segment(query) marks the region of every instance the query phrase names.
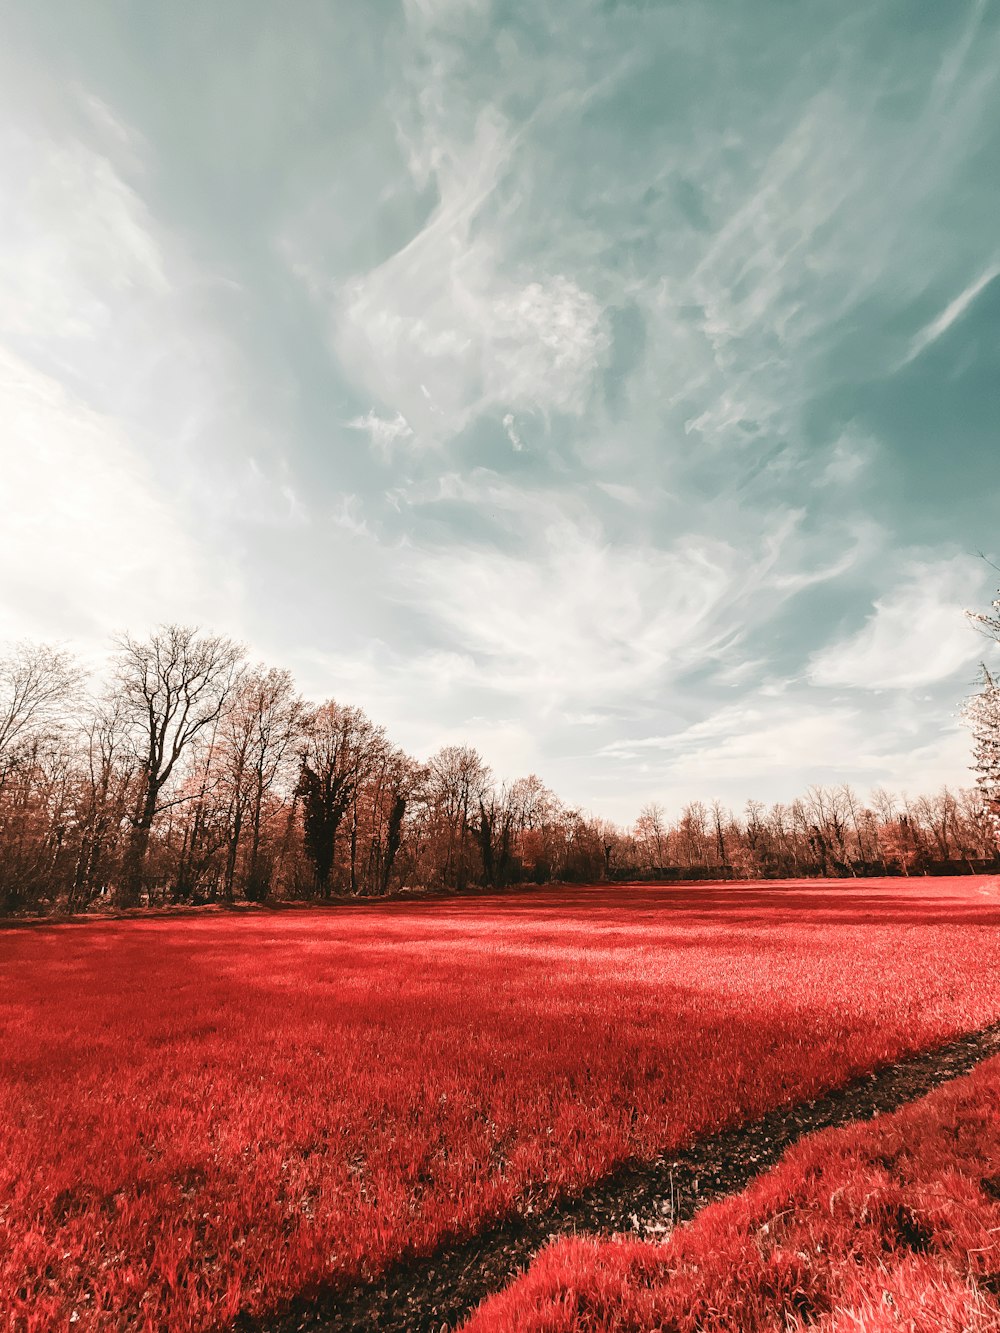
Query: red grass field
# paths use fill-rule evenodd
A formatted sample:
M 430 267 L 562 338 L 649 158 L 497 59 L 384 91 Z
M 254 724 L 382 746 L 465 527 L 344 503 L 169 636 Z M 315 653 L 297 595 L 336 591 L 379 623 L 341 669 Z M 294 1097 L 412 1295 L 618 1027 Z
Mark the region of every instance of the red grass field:
M 790 1150 L 779 1165 L 742 1194 L 709 1207 L 664 1243 L 564 1239 L 544 1250 L 523 1278 L 484 1304 L 464 1326 L 465 1333 L 643 1333 L 654 1328 L 682 1333 L 965 1333 L 1000 1329 L 1000 1057 L 890 1116 L 809 1137 Z
M 970 879 L 558 890 L 503 897 L 0 929 L 0 1312 L 25 1329 L 208 1329 L 245 1311 L 272 1311 L 289 1295 L 376 1272 L 394 1257 L 424 1251 L 512 1209 L 532 1207 L 595 1178 L 624 1157 L 649 1155 L 844 1081 L 859 1072 L 1000 1017 L 1000 898 L 981 881 Z

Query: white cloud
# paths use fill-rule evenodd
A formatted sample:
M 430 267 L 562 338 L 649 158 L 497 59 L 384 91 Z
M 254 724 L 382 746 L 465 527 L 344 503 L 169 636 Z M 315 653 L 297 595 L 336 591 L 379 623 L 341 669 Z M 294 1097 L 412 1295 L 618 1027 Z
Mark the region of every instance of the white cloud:
M 475 655 L 481 684 L 508 693 L 520 692 L 540 707 L 621 700 L 658 687 L 683 670 L 721 658 L 759 615 L 773 610 L 802 583 L 781 573 L 785 563 L 802 557 L 796 514 L 775 515 L 773 530 L 750 546 L 705 536 L 681 535 L 665 546 L 642 542 L 611 544 L 573 496 L 530 496 L 480 473 L 465 481 L 463 498 L 476 500 L 511 531 L 511 549 L 406 547 L 399 594 L 443 625 L 463 652 Z
M 768 775 L 809 766 L 846 767 L 852 771 L 879 769 L 881 760 L 857 745 L 859 711 L 845 706 L 804 708 L 801 701 L 775 703 L 765 699 L 743 702 L 726 707 L 673 735 L 660 735 L 616 742 L 604 748 L 603 753 L 624 760 L 640 759 L 644 753 L 669 757 L 671 764 L 697 771 L 699 777 L 728 778 L 739 772 L 753 771 Z
M 502 424 L 509 440 L 513 448 L 517 451 L 521 451 L 524 447 L 522 438 L 519 431 L 516 423 L 516 419 L 513 413 L 507 413 L 503 418 Z
M 612 482 L 598 482 L 598 488 L 610 497 L 626 507 L 632 509 L 642 508 L 648 504 L 649 496 L 645 495 L 635 486 Z
M 356 537 L 369 538 L 373 535 L 364 514 L 364 507 L 360 497 L 355 494 L 347 494 L 342 496 L 338 507 L 332 515 L 333 522 L 339 527 Z
M 866 624 L 856 633 L 817 652 L 810 661 L 807 675 L 814 685 L 847 686 L 862 689 L 907 689 L 948 679 L 983 653 L 965 619 L 963 609 L 972 591 L 983 586 L 983 564 L 963 556 L 936 561 L 913 561 L 903 569 L 894 592 L 876 600 Z
M 992 263 L 939 313 L 934 319 L 928 322 L 914 337 L 902 365 L 908 364 L 922 354 L 925 349 L 944 335 L 955 322 L 960 319 L 984 289 L 991 284 L 1000 273 L 1000 264 Z
M 226 328 L 240 289 L 192 260 L 181 238 L 158 221 L 141 195 L 144 145 L 105 104 L 73 84 L 55 91 L 40 81 L 51 105 L 0 105 L 0 190 L 8 205 L 0 215 L 0 366 L 3 375 L 1 469 L 8 510 L 0 545 L 4 569 L 4 631 L 51 636 L 61 624 L 84 636 L 127 621 L 139 628 L 164 618 L 205 619 L 237 632 L 244 608 L 234 529 L 242 525 L 298 524 L 305 517 L 289 469 L 261 408 L 262 398 Z
M 732 453 L 760 440 L 797 449 L 800 413 L 830 369 L 829 349 L 848 324 L 857 347 L 867 348 L 866 374 L 874 376 L 898 368 L 899 339 L 881 329 L 871 312 L 891 312 L 923 295 L 929 275 L 977 261 L 960 253 L 968 239 L 938 217 L 942 202 L 953 198 L 953 175 L 992 114 L 996 39 L 970 49 L 967 31 L 942 57 L 942 91 L 935 83 L 914 122 L 886 117 L 881 104 L 896 91 L 898 69 L 860 76 L 857 63 L 848 58 L 826 86 L 808 91 L 794 74 L 768 100 L 768 112 L 727 135 L 697 132 L 671 149 L 670 170 L 681 180 L 694 182 L 705 207 L 706 229 L 676 228 L 658 288 L 634 293 L 646 313 L 650 370 L 635 391 L 683 408 L 685 432 Z M 912 343 L 909 360 L 953 322 L 999 270 L 994 262 Z M 842 454 L 830 479 L 844 484 L 847 461 Z M 829 39 L 851 49 L 858 35 L 839 33 Z M 943 225 L 955 239 L 944 256 L 939 241 Z
M 51 637 L 54 624 L 72 630 L 75 640 L 97 641 L 123 625 L 144 627 L 159 620 L 200 618 L 230 624 L 239 592 L 218 568 L 207 578 L 210 561 L 198 542 L 179 525 L 169 505 L 160 498 L 148 468 L 129 446 L 115 422 L 92 410 L 56 381 L 0 348 L 0 491 L 5 497 L 4 520 L 0 527 L 0 583 L 5 593 L 0 615 L 0 638 L 26 636 Z
M 403 260 L 398 257 L 350 288 L 336 338 L 340 360 L 369 388 L 379 392 L 413 428 L 418 438 L 431 441 L 454 436 L 478 415 L 509 405 L 525 411 L 581 413 L 586 405 L 593 377 L 607 344 L 597 303 L 570 279 L 559 274 L 519 286 L 498 277 L 496 258 L 485 241 L 464 247 L 421 245 L 418 237 Z
M 441 200 L 423 229 L 389 260 L 333 292 L 320 276 L 309 279 L 313 292 L 330 303 L 334 349 L 350 376 L 390 408 L 389 424 L 405 421 L 419 441 L 437 442 L 454 436 L 476 417 L 497 408 L 512 420 L 516 411 L 582 414 L 609 343 L 601 306 L 570 274 L 556 270 L 529 271 L 511 260 L 502 224 L 486 222 L 482 211 L 506 169 L 516 141 L 495 113 L 481 115 L 471 143 L 424 141 L 414 152 L 411 167 L 417 177 L 430 173 L 437 181 Z M 292 267 L 311 274 L 308 258 L 290 253 Z M 295 246 L 286 238 L 284 250 L 291 253 Z M 379 445 L 385 436 L 373 433 Z
M 399 413 L 389 419 L 380 416 L 371 408 L 366 414 L 354 418 L 346 423 L 349 428 L 367 432 L 374 447 L 386 459 L 390 457 L 393 448 L 397 443 L 413 438 L 413 431 L 406 419 Z
M 29 341 L 102 338 L 111 332 L 115 302 L 125 297 L 134 300 L 161 296 L 168 287 L 162 252 L 150 228 L 148 216 L 139 198 L 118 176 L 106 158 L 76 140 L 55 141 L 8 125 L 0 136 L 0 177 L 9 204 L 0 214 L 0 335 Z
M 842 436 L 834 445 L 830 451 L 828 461 L 817 481 L 817 485 L 836 485 L 845 486 L 856 480 L 870 464 L 876 448 L 875 441 L 868 439 L 859 439 L 849 436 Z
M 641 774 L 642 787 L 676 811 L 683 801 L 721 796 L 740 804 L 749 795 L 786 800 L 802 795 L 809 784 L 878 786 L 911 792 L 933 789 L 946 780 L 956 785 L 968 784 L 968 739 L 955 719 L 928 728 L 909 698 L 873 716 L 863 708 L 842 701 L 830 703 L 800 689 L 769 694 L 761 690 L 741 702 L 724 707 L 678 732 L 614 742 L 602 748 L 601 755 L 629 774 Z

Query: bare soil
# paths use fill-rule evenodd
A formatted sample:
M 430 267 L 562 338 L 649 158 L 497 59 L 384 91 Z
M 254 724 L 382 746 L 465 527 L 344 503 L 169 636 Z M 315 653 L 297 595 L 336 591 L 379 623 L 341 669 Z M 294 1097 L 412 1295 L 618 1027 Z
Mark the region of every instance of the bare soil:
M 753 1178 L 775 1165 L 784 1152 L 803 1135 L 888 1113 L 961 1075 L 1000 1050 L 999 1022 L 864 1077 L 812 1101 L 777 1109 L 755 1122 L 727 1130 L 653 1162 L 627 1163 L 577 1196 L 565 1198 L 541 1214 L 520 1214 L 424 1259 L 396 1264 L 375 1281 L 297 1301 L 281 1316 L 268 1321 L 240 1319 L 235 1326 L 239 1333 L 443 1333 L 456 1327 L 483 1298 L 505 1286 L 549 1239 L 576 1232 L 661 1237 L 710 1202 L 744 1189 Z

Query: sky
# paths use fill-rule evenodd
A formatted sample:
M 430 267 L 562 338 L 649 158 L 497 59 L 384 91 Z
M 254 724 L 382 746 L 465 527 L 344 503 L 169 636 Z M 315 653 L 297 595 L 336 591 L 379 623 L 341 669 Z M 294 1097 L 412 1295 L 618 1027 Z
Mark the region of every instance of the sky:
M 987 608 L 999 581 L 1000 460 L 1000 5 L 986 0 L 795 0 L 645 0 L 171 1 L 0 0 L 0 637 L 57 640 L 99 658 L 113 633 L 178 620 L 234 635 L 259 659 L 291 669 L 307 694 L 360 705 L 418 758 L 445 744 L 473 743 L 503 779 L 535 771 L 569 802 L 626 821 L 646 802 L 786 800 L 815 782 L 911 792 L 972 783 L 959 709 L 991 647 L 965 623 L 962 607 Z

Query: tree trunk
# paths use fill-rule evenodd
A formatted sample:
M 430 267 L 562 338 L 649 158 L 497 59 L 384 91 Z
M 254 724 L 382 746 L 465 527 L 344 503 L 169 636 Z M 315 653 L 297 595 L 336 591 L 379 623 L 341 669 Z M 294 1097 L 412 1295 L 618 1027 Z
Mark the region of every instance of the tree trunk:
M 383 894 L 388 893 L 390 879 L 395 859 L 401 840 L 401 828 L 406 805 L 405 798 L 399 795 L 395 799 L 390 811 L 385 852 L 381 873 L 381 890 Z
M 120 905 L 131 908 L 140 904 L 143 888 L 151 829 L 156 812 L 159 790 L 147 769 L 147 784 L 140 809 L 134 819 L 123 863 L 123 877 L 118 896 Z
M 352 818 L 350 840 L 350 891 L 352 895 L 357 894 L 357 874 L 356 870 L 357 858 L 357 845 L 358 811 L 357 798 L 352 801 Z
M 242 803 L 237 803 L 230 832 L 223 886 L 223 900 L 231 904 L 234 898 L 234 888 L 235 872 L 243 820 Z

